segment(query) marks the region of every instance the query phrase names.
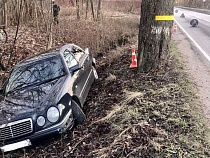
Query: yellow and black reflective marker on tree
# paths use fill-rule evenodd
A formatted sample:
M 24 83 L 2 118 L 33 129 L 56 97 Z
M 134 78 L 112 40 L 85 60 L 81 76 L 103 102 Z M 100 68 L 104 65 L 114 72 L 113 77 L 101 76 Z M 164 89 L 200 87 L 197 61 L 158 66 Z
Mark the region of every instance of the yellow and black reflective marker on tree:
M 159 16 L 155 16 L 155 20 L 158 21 L 173 21 L 174 20 L 174 16 L 172 15 L 157 15 Z M 167 28 L 166 31 L 166 32 L 169 36 L 170 33 L 169 28 Z M 174 31 L 172 32 L 176 32 L 177 28 L 175 23 L 174 25 Z M 154 29 L 156 30 L 157 33 L 158 28 Z M 161 28 L 159 32 L 161 33 Z
M 155 16 L 155 20 L 158 21 L 167 21 L 174 20 L 174 16 L 172 15 L 158 15 L 160 16 Z

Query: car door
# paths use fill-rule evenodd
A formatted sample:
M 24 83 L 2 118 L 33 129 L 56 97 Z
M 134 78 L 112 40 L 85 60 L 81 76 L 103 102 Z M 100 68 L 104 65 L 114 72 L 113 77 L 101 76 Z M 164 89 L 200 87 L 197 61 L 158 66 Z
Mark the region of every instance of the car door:
M 87 68 L 85 60 L 86 57 L 84 55 L 86 54 L 81 50 L 77 50 L 77 48 L 76 47 L 72 47 L 70 50 L 68 49 L 65 50 L 63 54 L 68 67 L 71 72 L 72 78 L 74 80 L 73 83 L 73 95 L 76 95 L 80 99 L 82 106 L 84 102 L 86 97 L 86 90 L 87 74 Z M 75 70 L 75 68 L 77 69 L 78 67 L 78 70 L 73 72 L 72 70 Z
M 83 100 L 84 102 L 88 94 L 90 87 L 92 83 L 91 78 L 92 80 L 92 64 L 90 63 L 93 63 L 89 60 L 91 60 L 88 52 L 83 51 L 81 48 L 75 46 L 76 51 L 75 57 L 76 56 L 77 56 L 76 54 L 78 53 L 82 53 L 83 55 L 80 59 L 81 64 L 83 65 L 84 69 L 83 73 L 81 77 L 85 78 L 85 80 L 83 88 L 81 92 L 80 96 L 82 96 L 84 100 Z
M 89 53 L 84 51 L 80 48 L 76 46 L 75 45 L 72 49 L 72 51 L 76 58 L 78 58 L 77 56 L 79 55 L 80 56 L 80 60 L 79 60 L 81 65 L 83 65 L 83 74 L 79 77 L 83 77 L 81 78 L 85 79 L 83 88 L 80 94 L 80 98 L 81 96 L 83 101 L 83 104 L 88 94 L 90 88 L 90 84 L 92 84 L 92 80 L 91 82 L 92 76 L 92 65 L 90 60 L 91 60 L 89 56 Z M 80 55 L 83 54 L 82 56 Z

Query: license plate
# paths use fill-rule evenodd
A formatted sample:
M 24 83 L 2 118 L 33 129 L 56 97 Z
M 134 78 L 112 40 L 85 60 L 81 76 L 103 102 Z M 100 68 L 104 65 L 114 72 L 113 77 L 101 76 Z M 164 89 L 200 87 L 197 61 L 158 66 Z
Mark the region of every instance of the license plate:
M 0 147 L 0 149 L 3 151 L 1 152 L 6 152 L 14 150 L 21 148 L 26 147 L 31 145 L 31 142 L 28 138 L 27 140 L 21 141 L 16 143 L 10 144 Z

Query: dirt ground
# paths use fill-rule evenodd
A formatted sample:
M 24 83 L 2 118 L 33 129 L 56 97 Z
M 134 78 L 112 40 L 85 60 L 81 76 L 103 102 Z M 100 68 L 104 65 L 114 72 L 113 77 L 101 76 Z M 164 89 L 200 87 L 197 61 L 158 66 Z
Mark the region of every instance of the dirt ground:
M 194 45 L 191 41 L 189 41 L 187 37 L 179 30 L 178 32 L 173 34 L 173 38 L 178 48 L 180 54 L 182 58 L 184 65 L 185 66 L 187 71 L 188 71 L 189 77 L 194 84 L 197 89 L 198 90 L 202 105 L 203 105 L 203 111 L 205 115 L 209 121 L 209 126 L 210 124 L 210 77 L 210 64 L 206 58 L 199 51 Z

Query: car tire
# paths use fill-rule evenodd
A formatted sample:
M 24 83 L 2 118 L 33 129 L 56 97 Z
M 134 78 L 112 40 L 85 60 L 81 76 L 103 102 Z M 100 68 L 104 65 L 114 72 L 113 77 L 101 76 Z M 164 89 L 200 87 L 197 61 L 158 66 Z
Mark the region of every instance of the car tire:
M 86 116 L 83 111 L 79 105 L 76 101 L 72 100 L 71 102 L 71 106 L 73 115 L 75 118 L 75 123 L 81 125 L 79 124 L 84 124 L 82 123 L 86 120 Z
M 97 80 L 98 78 L 98 74 L 95 67 L 93 65 L 92 68 L 94 75 L 94 79 Z

